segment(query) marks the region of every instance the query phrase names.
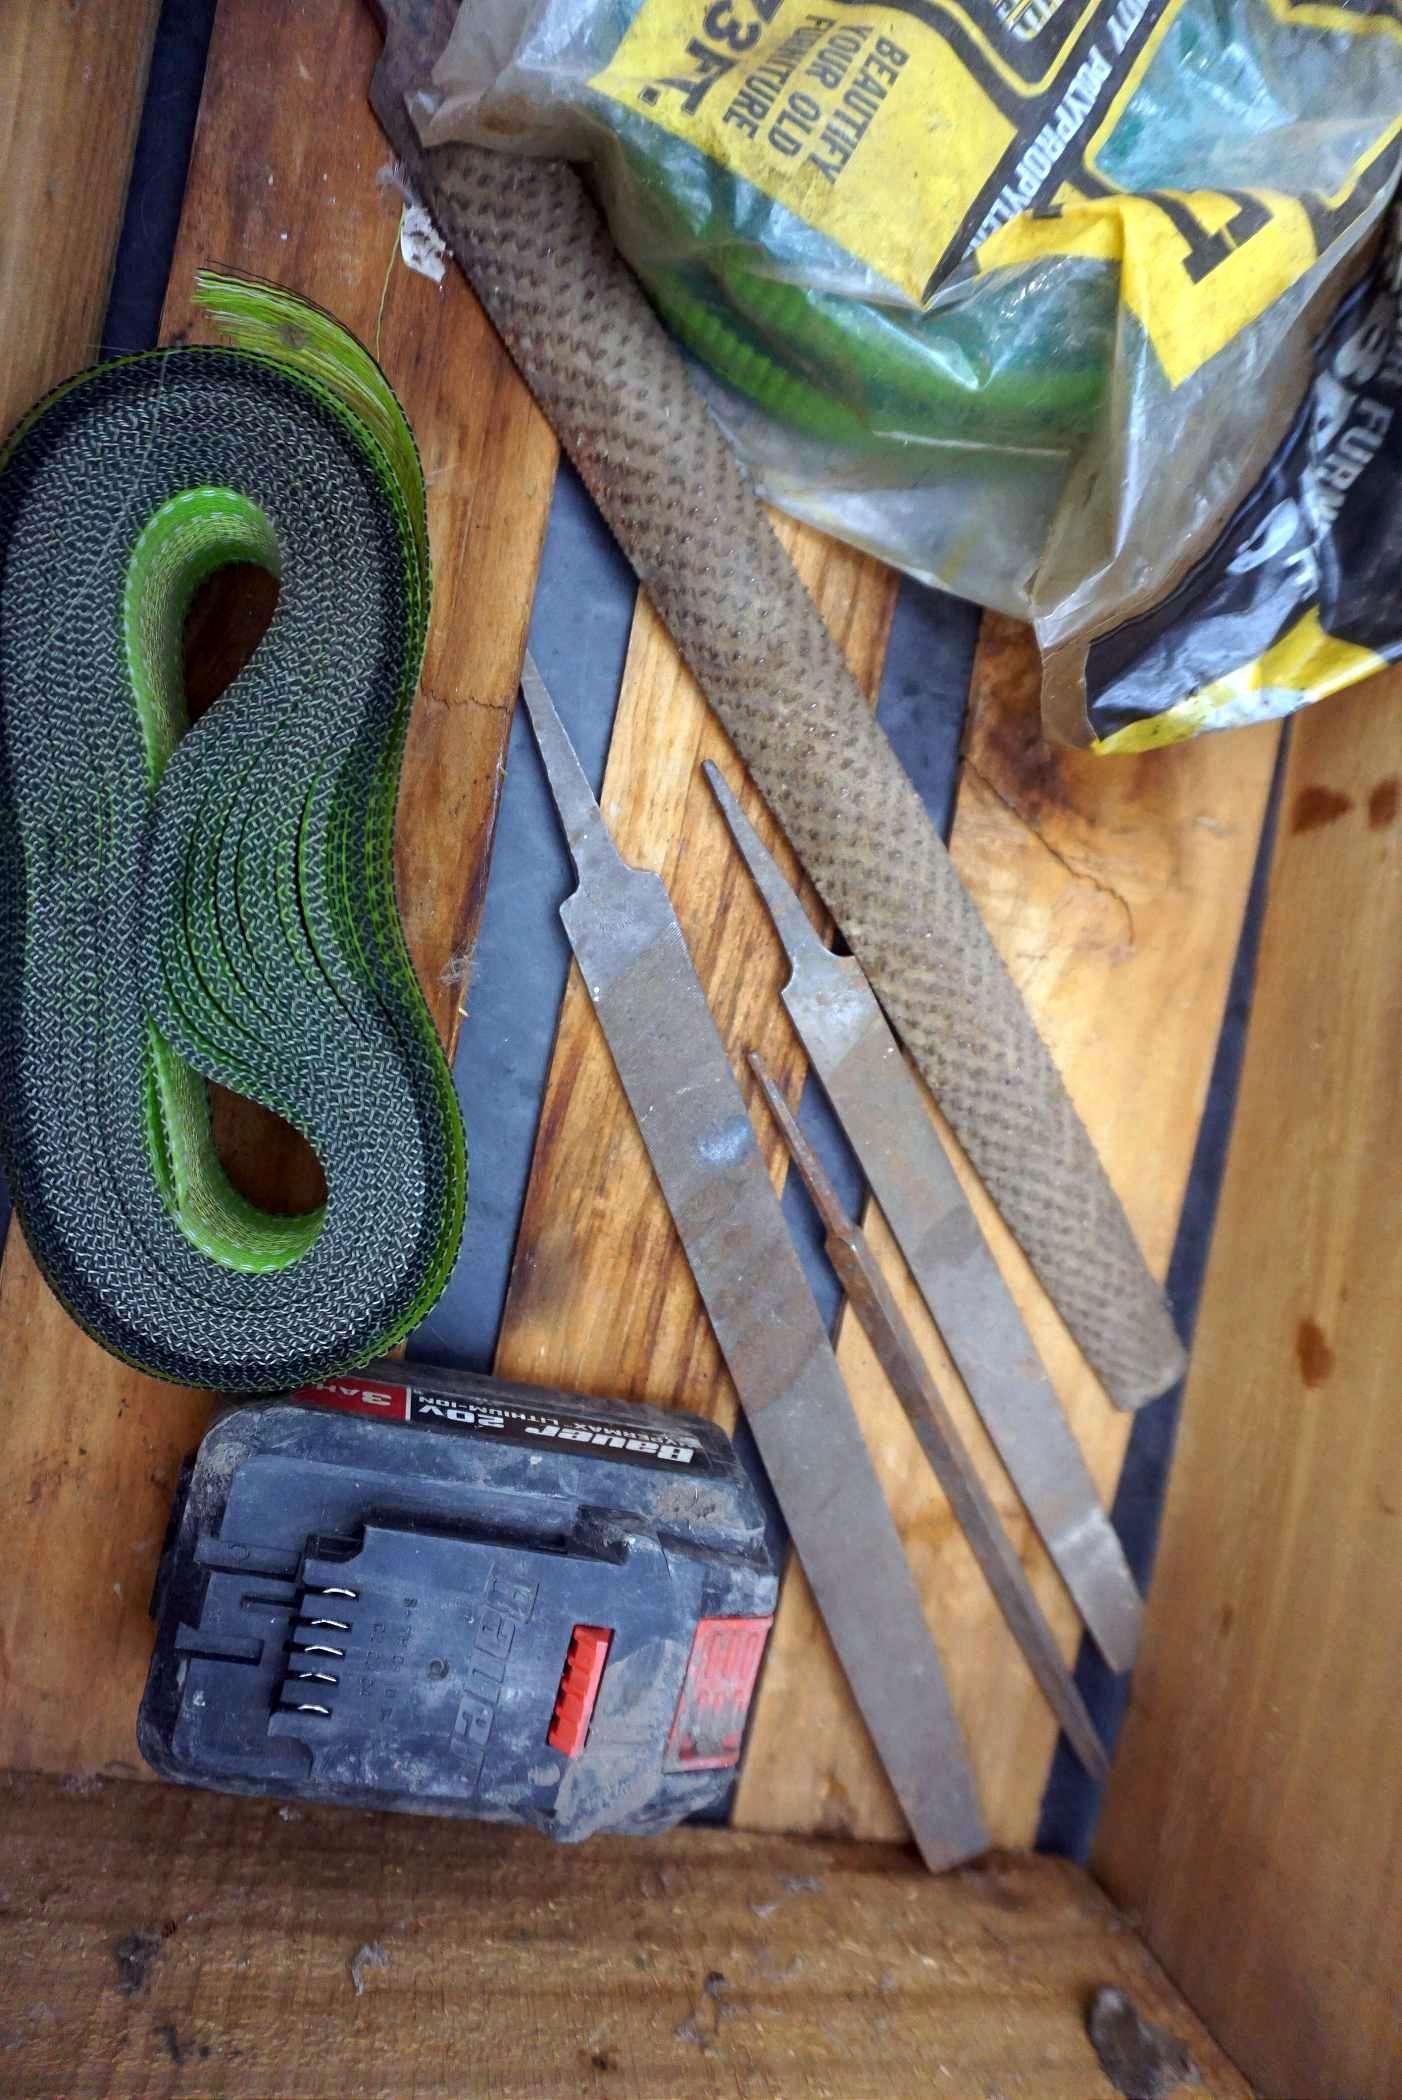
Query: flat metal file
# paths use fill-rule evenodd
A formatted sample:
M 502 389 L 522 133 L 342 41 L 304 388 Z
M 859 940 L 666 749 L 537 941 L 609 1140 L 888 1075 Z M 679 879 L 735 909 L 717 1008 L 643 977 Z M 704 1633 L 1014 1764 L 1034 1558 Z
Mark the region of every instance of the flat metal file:
M 1110 1775 L 1107 1754 L 988 1492 L 970 1458 L 861 1229 L 847 1216 L 818 1156 L 804 1136 L 764 1061 L 753 1052 L 749 1060 L 823 1225 L 829 1259 L 945 1494 L 1004 1618 L 1037 1682 L 1087 1773 L 1101 1783 Z
M 793 1247 L 738 1086 L 662 881 L 622 861 L 540 677 L 528 656 L 521 686 L 580 885 L 561 907 L 561 917 L 697 1285 L 836 1653 L 925 1862 L 935 1872 L 979 1854 L 988 1844 L 959 1727 L 899 1536 L 875 1474 L 818 1309 Z
M 1141 1632 L 1143 1602 L 1087 1465 L 939 1138 L 914 1078 L 858 962 L 827 949 L 718 769 L 708 761 L 703 769 L 793 966 L 782 999 L 958 1371 L 1026 1509 L 1096 1645 L 1113 1671 L 1125 1671 L 1133 1662 Z

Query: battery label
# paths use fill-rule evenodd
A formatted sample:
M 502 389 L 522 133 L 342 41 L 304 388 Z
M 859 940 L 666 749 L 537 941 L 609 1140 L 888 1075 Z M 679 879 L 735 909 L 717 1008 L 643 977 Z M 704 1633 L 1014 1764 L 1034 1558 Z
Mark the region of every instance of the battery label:
M 291 1398 L 300 1403 L 330 1408 L 337 1411 L 402 1423 L 408 1419 L 408 1388 L 399 1384 L 351 1376 L 328 1380 L 305 1386 L 294 1392 Z
M 534 1448 L 552 1447 L 622 1463 L 702 1475 L 714 1471 L 713 1459 L 693 1433 L 681 1424 L 667 1430 L 575 1409 L 555 1409 L 498 1397 L 436 1394 L 408 1385 L 351 1376 L 303 1387 L 292 1396 L 298 1401 L 349 1413 Z
M 716 1617 L 699 1622 L 668 1744 L 664 1769 L 670 1772 L 733 1767 L 739 1761 L 746 1721 L 772 1621 L 771 1617 Z

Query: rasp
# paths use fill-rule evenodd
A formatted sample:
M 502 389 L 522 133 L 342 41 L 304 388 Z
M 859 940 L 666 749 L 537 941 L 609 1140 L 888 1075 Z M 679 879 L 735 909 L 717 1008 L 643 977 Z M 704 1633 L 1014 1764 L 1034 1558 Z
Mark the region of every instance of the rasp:
M 937 831 L 682 359 L 619 254 L 581 178 L 564 162 L 455 143 L 424 152 L 411 113 L 449 31 L 449 0 L 380 0 L 390 41 L 371 96 L 395 149 L 771 810 L 863 967 L 918 1068 L 1077 1341 L 1118 1405 L 1138 1408 L 1181 1375 L 1183 1350 L 1118 1199 L 1046 1047 Z
M 662 881 L 622 861 L 545 687 L 528 656 L 521 686 L 580 885 L 560 908 L 564 926 L 715 1333 L 835 1651 L 927 1866 L 940 1871 L 983 1851 L 988 1844 L 957 1719 L 895 1525 L 884 1500 L 815 1300 L 798 1261 L 738 1086 Z
M 1104 1747 L 985 1486 L 972 1463 L 861 1228 L 848 1217 L 813 1147 L 809 1144 L 763 1060 L 753 1051 L 749 1060 L 825 1230 L 827 1252 L 848 1299 L 936 1475 L 1003 1616 L 1037 1682 L 1087 1773 L 1100 1783 L 1108 1779 L 1109 1767 Z
M 1112 1668 L 1123 1672 L 1134 1660 L 1142 1619 L 1142 1600 L 1072 1431 L 930 1118 L 922 1096 L 858 961 L 828 950 L 719 771 L 708 761 L 703 768 L 793 966 L 782 1000 L 954 1362 L 1020 1496 L 1093 1639 Z

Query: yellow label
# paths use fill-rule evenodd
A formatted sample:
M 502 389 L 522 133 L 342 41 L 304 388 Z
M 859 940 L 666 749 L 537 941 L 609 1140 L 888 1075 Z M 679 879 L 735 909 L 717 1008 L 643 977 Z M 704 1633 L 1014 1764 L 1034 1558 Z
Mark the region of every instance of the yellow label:
M 1181 384 L 1262 313 L 1316 259 L 1316 241 L 1307 213 L 1296 198 L 1270 193 L 1165 192 L 1143 197 L 1124 195 L 1069 205 L 1055 218 L 1017 218 L 983 243 L 975 256 L 980 272 L 1052 256 L 1073 256 L 1120 265 L 1120 299 L 1143 327 L 1172 386 Z
M 1356 682 L 1382 668 L 1385 660 L 1372 650 L 1328 633 L 1322 626 L 1317 607 L 1312 606 L 1268 650 L 1157 714 L 1129 724 L 1093 746 L 1099 754 L 1133 753 L 1186 740 L 1210 723 L 1259 721 L 1282 715 Z
M 1118 265 L 1121 298 L 1151 342 L 1170 387 L 1182 384 L 1263 313 L 1319 256 L 1319 230 L 1299 197 L 1265 190 L 1123 192 L 1101 161 L 1142 94 L 1185 0 L 828 0 L 644 0 L 611 60 L 591 83 L 598 91 L 729 168 L 924 305 L 938 279 L 966 261 L 978 273 L 1063 255 Z M 1370 30 L 1375 19 L 1309 0 L 1266 0 L 1280 18 Z M 1337 197 L 1315 201 L 1336 211 L 1397 134 L 1401 120 L 1381 126 Z
M 779 0 L 646 0 L 608 65 L 591 83 L 597 90 L 698 148 L 841 244 L 918 302 L 924 298 L 930 277 L 1017 130 L 955 56 L 945 38 L 908 13 L 879 5 L 804 6 Z

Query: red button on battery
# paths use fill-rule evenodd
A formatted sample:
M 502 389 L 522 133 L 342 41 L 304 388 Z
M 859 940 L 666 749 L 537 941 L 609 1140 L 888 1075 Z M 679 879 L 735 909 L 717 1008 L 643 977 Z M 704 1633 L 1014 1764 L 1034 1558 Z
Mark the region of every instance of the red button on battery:
M 612 1637 L 611 1630 L 587 1625 L 574 1626 L 547 1736 L 548 1744 L 570 1758 L 580 1754 L 585 1745 Z

